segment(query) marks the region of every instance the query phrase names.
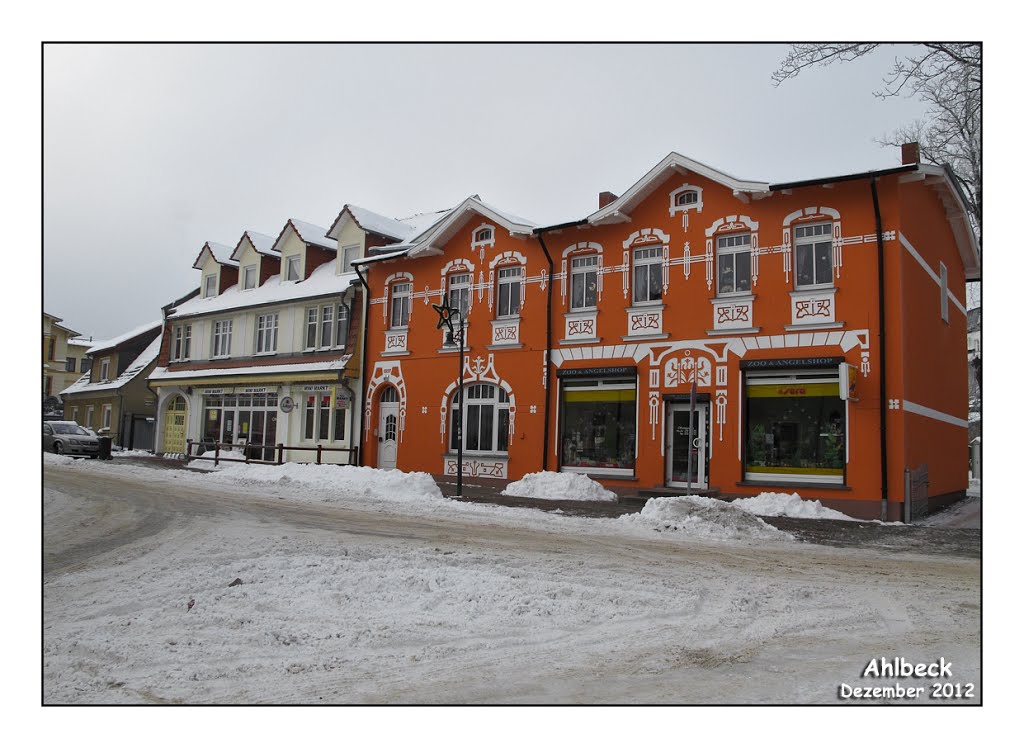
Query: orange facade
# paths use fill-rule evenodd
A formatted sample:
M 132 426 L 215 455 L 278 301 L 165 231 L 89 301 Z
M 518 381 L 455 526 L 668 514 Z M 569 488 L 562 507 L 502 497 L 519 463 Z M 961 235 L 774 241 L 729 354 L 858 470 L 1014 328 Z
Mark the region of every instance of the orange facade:
M 909 166 L 868 176 L 800 185 L 743 183 L 674 154 L 622 196 L 581 222 L 533 229 L 472 199 L 453 211 L 438 230 L 402 253 L 369 259 L 362 270 L 370 290 L 363 444 L 365 464 L 452 475 L 456 469 L 453 428 L 463 428 L 463 475 L 511 479 L 543 469 L 579 471 L 625 492 L 685 490 L 731 496 L 783 490 L 822 500 L 853 515 L 869 517 L 901 517 L 904 469 L 928 464 L 931 494 L 938 502 L 967 488 L 965 280 L 976 271 L 976 249 L 953 230 L 948 183 Z M 433 303 L 466 307 L 465 413 L 458 397 L 459 348 L 446 344 Z M 873 181 L 876 188 L 885 267 L 880 275 Z M 851 398 L 841 391 L 841 365 L 857 380 Z

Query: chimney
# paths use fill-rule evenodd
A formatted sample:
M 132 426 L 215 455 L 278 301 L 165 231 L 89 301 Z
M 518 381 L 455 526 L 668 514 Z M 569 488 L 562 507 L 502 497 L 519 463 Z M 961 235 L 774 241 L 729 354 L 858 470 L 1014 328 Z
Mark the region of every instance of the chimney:
M 920 162 L 919 143 L 915 141 L 915 142 L 906 143 L 901 145 L 902 153 L 902 164 L 905 165 L 916 164 Z
M 599 209 L 604 208 L 604 207 L 618 199 L 618 196 L 608 191 L 604 191 L 599 194 Z

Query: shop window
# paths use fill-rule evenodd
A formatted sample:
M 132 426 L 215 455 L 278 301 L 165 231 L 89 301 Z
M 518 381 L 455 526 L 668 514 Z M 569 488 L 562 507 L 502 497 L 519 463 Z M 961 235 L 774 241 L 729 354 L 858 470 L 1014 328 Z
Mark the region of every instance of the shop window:
M 347 403 L 340 398 L 332 397 L 331 392 L 319 390 L 315 392 L 305 392 L 302 415 L 303 419 L 302 430 L 304 440 L 321 442 L 342 441 L 345 437 L 345 419 L 347 415 Z
M 662 266 L 663 248 L 659 246 L 634 249 L 633 260 L 633 303 L 643 303 L 659 301 L 662 297 Z
M 636 435 L 636 379 L 619 380 L 592 380 L 564 381 L 562 390 L 560 420 L 561 426 L 561 465 L 564 470 L 582 472 L 606 473 L 623 475 L 632 474 L 635 463 Z
M 333 440 L 337 442 L 345 440 L 345 425 L 347 418 L 347 403 L 339 398 L 336 398 L 334 409 L 333 421 L 334 425 L 333 432 Z
M 480 383 L 465 387 L 466 401 L 464 416 L 458 391 L 452 397 L 451 433 L 450 450 L 457 450 L 461 433 L 465 434 L 463 449 L 470 452 L 489 453 L 508 453 L 508 442 L 510 403 L 508 393 L 502 388 L 493 384 Z
M 256 342 L 256 354 L 267 354 L 276 352 L 279 315 L 276 312 L 271 314 L 259 315 L 257 319 Z
M 223 449 L 231 449 L 232 445 L 244 443 L 247 456 L 252 459 L 273 461 L 276 457 L 278 397 L 276 393 L 235 394 L 204 396 L 204 410 L 203 441 L 206 449 L 213 449 L 214 443 L 220 443 Z
M 796 288 L 822 286 L 830 286 L 833 282 L 832 255 L 832 223 L 819 223 L 815 224 L 796 226 L 794 230 L 794 249 L 796 264 Z
M 397 283 L 392 286 L 390 327 L 391 329 L 404 328 L 408 327 L 409 316 L 411 300 L 411 283 Z
M 212 357 L 226 357 L 230 355 L 233 323 L 232 320 L 218 320 L 213 323 L 213 340 Z
M 498 268 L 498 309 L 497 314 L 498 318 L 516 317 L 520 314 L 523 270 L 521 266 Z
M 174 326 L 172 352 L 171 360 L 176 361 L 185 361 L 190 359 L 191 328 L 191 324 L 183 324 Z
M 571 303 L 570 307 L 572 311 L 586 310 L 596 308 L 597 302 L 598 255 L 592 254 L 572 258 L 571 283 Z
M 243 290 L 248 290 L 256 288 L 257 278 L 257 265 L 248 265 L 243 270 Z
M 285 281 L 298 281 L 300 278 L 300 270 L 299 266 L 300 262 L 300 255 L 293 255 L 285 258 Z
M 749 293 L 751 289 L 751 234 L 735 234 L 718 237 L 717 242 L 717 292 L 718 296 L 743 293 Z
M 816 372 L 797 372 L 777 375 L 748 375 L 745 386 L 745 475 L 747 479 L 778 482 L 842 483 L 844 479 L 845 455 L 845 404 L 840 397 L 838 377 Z

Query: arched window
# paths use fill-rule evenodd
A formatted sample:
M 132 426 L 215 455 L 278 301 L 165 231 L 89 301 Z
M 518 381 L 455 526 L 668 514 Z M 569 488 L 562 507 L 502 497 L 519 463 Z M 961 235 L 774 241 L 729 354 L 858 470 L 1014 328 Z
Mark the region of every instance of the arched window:
M 460 435 L 464 433 L 463 449 L 472 452 L 507 453 L 508 447 L 510 404 L 508 392 L 496 385 L 487 383 L 479 383 L 466 386 L 466 405 L 464 417 L 458 391 L 452 395 L 452 423 L 450 448 L 455 451 L 458 447 Z
M 484 228 L 477 231 L 474 237 L 474 241 L 477 243 L 482 243 L 491 241 L 493 237 L 493 231 L 489 228 Z
M 386 387 L 382 392 L 380 398 L 380 402 L 399 402 L 398 390 L 394 387 Z
M 696 205 L 699 199 L 698 194 L 695 190 L 686 190 L 675 195 L 674 200 L 674 207 L 683 207 L 691 205 Z

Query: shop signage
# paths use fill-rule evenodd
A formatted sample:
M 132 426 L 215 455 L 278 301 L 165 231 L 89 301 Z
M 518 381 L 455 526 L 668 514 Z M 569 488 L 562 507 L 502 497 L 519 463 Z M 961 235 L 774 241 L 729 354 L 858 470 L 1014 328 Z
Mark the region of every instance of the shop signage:
M 266 393 L 270 391 L 269 387 L 263 386 L 265 387 L 249 387 L 243 388 L 239 391 L 243 394 L 261 394 Z
M 293 398 L 287 396 L 280 399 L 279 406 L 282 412 L 286 413 L 290 413 L 294 409 L 295 405 Z
M 859 399 L 857 388 L 859 374 L 859 370 L 856 366 L 846 363 L 839 365 L 840 385 L 840 396 L 842 400 L 847 400 L 858 403 Z
M 616 377 L 635 376 L 638 368 L 634 366 L 619 366 L 617 367 L 604 367 L 581 369 L 564 369 L 557 372 L 558 378 L 579 377 Z
M 304 391 L 329 391 L 331 386 L 329 385 L 309 385 L 304 387 Z
M 206 388 L 202 390 L 202 394 L 209 395 L 216 395 L 225 394 L 229 392 L 233 392 L 233 388 L 228 389 L 222 388 Z
M 760 370 L 806 368 L 833 368 L 844 362 L 843 357 L 816 357 L 812 358 L 759 359 L 740 361 L 741 370 Z

